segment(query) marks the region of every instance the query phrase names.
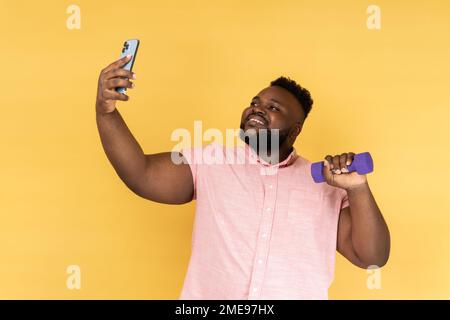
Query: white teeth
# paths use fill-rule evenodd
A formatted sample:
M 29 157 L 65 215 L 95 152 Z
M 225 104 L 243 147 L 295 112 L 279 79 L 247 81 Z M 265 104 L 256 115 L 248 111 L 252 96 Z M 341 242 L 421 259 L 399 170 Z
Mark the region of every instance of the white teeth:
M 253 121 L 259 124 L 263 125 L 265 124 L 261 121 L 257 119 L 253 118 L 251 118 L 250 121 Z

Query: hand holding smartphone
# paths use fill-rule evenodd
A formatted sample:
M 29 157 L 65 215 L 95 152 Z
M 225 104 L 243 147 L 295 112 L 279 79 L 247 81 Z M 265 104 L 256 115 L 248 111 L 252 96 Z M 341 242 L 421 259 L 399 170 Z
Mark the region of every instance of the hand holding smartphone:
M 117 101 L 128 101 L 129 97 L 125 93 L 127 88 L 134 88 L 134 83 L 130 80 L 135 78 L 134 72 L 131 71 L 135 62 L 137 50 L 139 45 L 139 40 L 135 39 L 125 41 L 122 51 L 121 58 L 113 62 L 103 69 L 102 70 L 99 76 L 98 82 L 96 104 L 96 112 L 99 114 L 105 114 L 113 112 L 115 110 Z
M 137 39 L 131 39 L 124 42 L 122 52 L 120 58 L 122 58 L 128 55 L 132 55 L 131 60 L 126 63 L 122 68 L 129 71 L 132 71 L 140 41 Z M 119 87 L 115 90 L 120 93 L 124 93 L 126 92 L 126 88 L 122 87 Z

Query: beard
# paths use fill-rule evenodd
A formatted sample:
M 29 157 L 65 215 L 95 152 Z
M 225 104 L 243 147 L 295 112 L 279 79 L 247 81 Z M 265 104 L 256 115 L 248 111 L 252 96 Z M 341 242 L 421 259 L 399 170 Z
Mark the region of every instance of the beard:
M 289 129 L 272 129 L 258 128 L 260 129 L 251 128 L 244 132 L 245 124 L 241 122 L 239 134 L 240 139 L 244 141 L 248 145 L 259 155 L 263 154 L 272 158 L 277 162 L 274 158 L 278 159 L 279 151 L 280 147 L 284 144 L 288 137 L 289 133 Z

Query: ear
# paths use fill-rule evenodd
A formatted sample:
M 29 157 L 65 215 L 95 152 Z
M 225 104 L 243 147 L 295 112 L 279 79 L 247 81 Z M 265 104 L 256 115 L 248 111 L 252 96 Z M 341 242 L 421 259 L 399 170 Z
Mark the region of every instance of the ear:
M 294 139 L 301 133 L 303 125 L 304 124 L 300 122 L 296 122 L 298 123 L 295 123 L 291 132 L 291 134 Z

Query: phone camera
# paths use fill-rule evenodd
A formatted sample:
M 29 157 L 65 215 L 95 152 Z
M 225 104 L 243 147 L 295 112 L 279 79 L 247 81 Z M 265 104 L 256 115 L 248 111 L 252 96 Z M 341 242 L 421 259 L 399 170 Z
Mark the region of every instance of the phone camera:
M 128 42 L 124 42 L 123 46 L 124 44 L 124 46 L 122 50 L 122 54 L 123 53 L 127 50 L 129 49 L 129 45 Z

